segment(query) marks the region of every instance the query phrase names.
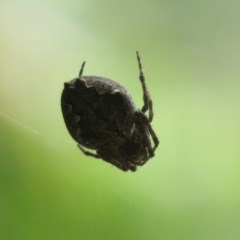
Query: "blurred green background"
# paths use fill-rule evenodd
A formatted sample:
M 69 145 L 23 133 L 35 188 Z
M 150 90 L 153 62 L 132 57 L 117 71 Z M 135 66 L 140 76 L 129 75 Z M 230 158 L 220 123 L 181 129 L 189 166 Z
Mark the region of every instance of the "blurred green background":
M 240 2 L 236 0 L 201 1 L 183 0 L 113 1 L 81 0 L 60 1 L 0 0 L 0 7 L 0 240 L 80 239 L 89 240 L 133 240 L 172 240 L 231 240 L 240 238 L 240 112 L 239 108 L 240 98 L 240 27 Z M 69 135 L 64 124 L 60 107 L 60 97 L 64 82 L 77 76 L 82 61 L 86 60 L 85 74 L 109 77 L 124 85 L 133 96 L 138 107 L 142 106 L 142 90 L 138 78 L 138 69 L 135 53 L 137 49 L 141 54 L 148 86 L 153 100 L 155 116 L 153 126 L 161 141 L 155 157 L 134 173 L 125 173 L 102 161 L 83 156 Z

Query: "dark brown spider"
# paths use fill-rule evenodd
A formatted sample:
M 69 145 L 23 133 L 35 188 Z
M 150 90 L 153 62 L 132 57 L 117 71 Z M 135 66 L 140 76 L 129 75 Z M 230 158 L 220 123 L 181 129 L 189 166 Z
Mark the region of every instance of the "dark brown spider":
M 141 110 L 136 108 L 131 96 L 124 87 L 112 80 L 106 78 L 94 76 L 82 76 L 85 62 L 83 62 L 79 75 L 79 77 L 65 83 L 61 98 L 61 102 L 63 117 L 67 128 L 70 134 L 78 144 L 78 146 L 85 155 L 103 159 L 103 160 L 112 164 L 124 171 L 130 170 L 136 171 L 137 166 L 141 166 L 154 156 L 154 153 L 159 143 L 158 139 L 150 124 L 153 118 L 153 111 L 151 98 L 145 83 L 145 79 L 142 68 L 141 60 L 138 51 L 137 56 L 140 74 L 139 78 L 141 82 L 143 90 L 143 96 L 144 104 Z M 86 149 L 95 150 L 94 154 Z M 144 115 L 148 110 L 148 116 Z

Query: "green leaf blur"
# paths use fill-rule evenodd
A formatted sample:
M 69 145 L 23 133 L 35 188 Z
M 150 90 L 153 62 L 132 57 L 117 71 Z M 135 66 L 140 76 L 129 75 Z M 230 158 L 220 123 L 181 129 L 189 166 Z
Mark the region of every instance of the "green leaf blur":
M 240 123 L 240 72 L 239 63 L 240 41 L 239 20 L 240 2 L 236 0 L 202 1 L 183 0 L 113 1 L 81 0 L 57 1 L 1 0 L 0 5 L 0 190 L 0 240 L 61 240 L 72 239 L 95 240 L 232 240 L 239 239 L 240 233 Z M 84 156 L 69 135 L 63 121 L 60 105 L 60 97 L 64 82 L 76 77 L 82 62 L 86 61 L 85 74 L 104 76 L 115 80 L 127 88 L 132 95 L 138 107 L 142 107 L 142 90 L 139 82 L 136 49 L 141 54 L 148 87 L 153 100 L 154 114 L 153 126 L 161 142 L 155 157 L 135 173 L 125 173 L 103 161 Z

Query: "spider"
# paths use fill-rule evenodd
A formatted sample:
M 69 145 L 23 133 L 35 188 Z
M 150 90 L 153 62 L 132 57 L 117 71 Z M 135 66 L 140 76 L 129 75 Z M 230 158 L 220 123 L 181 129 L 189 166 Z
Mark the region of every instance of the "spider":
M 96 158 L 100 158 L 109 163 L 124 171 L 136 171 L 137 167 L 145 164 L 148 160 L 154 156 L 154 153 L 159 144 L 159 141 L 151 125 L 153 118 L 153 110 L 152 101 L 146 85 L 140 55 L 136 52 L 140 75 L 139 76 L 143 91 L 143 107 L 140 109 L 136 108 L 131 96 L 125 88 L 113 80 L 104 77 L 92 76 L 83 76 L 85 62 L 83 62 L 78 77 L 68 82 L 64 82 L 64 87 L 61 98 L 61 104 L 63 117 L 67 128 L 73 139 L 78 143 L 77 145 L 85 155 Z

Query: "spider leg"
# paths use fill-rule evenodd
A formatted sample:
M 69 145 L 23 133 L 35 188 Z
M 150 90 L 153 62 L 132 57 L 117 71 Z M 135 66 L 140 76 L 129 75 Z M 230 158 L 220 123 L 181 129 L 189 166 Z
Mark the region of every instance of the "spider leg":
M 86 150 L 79 144 L 77 145 L 80 150 L 87 156 L 91 156 L 97 158 L 101 158 L 99 155 Z
M 149 149 L 150 153 L 154 154 L 154 152 L 158 146 L 159 144 L 159 140 L 154 131 L 152 127 L 151 126 L 150 121 L 142 112 L 138 111 L 136 111 L 135 114 L 135 119 L 140 126 L 141 124 L 141 126 L 143 130 L 143 134 L 144 134 L 144 130 L 146 127 L 148 131 L 152 138 L 152 140 L 154 144 L 153 148 L 149 145 L 151 144 L 147 144 Z
M 150 123 L 152 121 L 153 117 L 153 112 L 152 101 L 148 90 L 145 81 L 145 77 L 143 71 L 142 62 L 139 54 L 137 50 L 136 55 L 137 53 L 137 58 L 139 67 L 139 71 L 140 73 L 139 78 L 141 82 L 143 90 L 143 98 L 144 104 L 142 108 L 142 112 L 144 113 L 149 110 L 149 116 L 148 118 Z
M 82 76 L 84 68 L 86 62 L 84 61 L 82 64 L 79 74 L 79 78 Z
M 136 167 L 131 165 L 130 163 L 127 163 L 123 165 L 119 162 L 115 161 L 103 160 L 106 161 L 114 165 L 118 168 L 124 171 L 128 171 L 130 169 L 132 171 L 136 171 Z M 98 154 L 93 153 L 89 151 L 85 150 L 86 149 L 79 144 L 77 145 L 82 152 L 87 156 L 92 156 L 90 157 L 98 158 L 98 159 L 102 157 Z

